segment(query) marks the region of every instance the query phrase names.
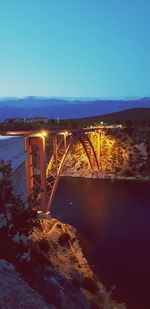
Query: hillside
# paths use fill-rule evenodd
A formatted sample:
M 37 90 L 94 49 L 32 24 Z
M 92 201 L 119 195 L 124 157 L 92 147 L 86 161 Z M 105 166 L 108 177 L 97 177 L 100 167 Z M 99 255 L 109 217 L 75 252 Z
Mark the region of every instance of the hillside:
M 75 147 L 71 149 L 68 155 L 64 166 L 63 175 L 67 176 L 82 177 L 88 177 L 104 179 L 123 179 L 142 180 L 146 180 L 150 181 L 150 130 L 148 126 L 136 125 L 132 124 L 132 126 L 127 126 L 124 128 L 107 128 L 101 132 L 100 143 L 100 152 L 99 163 L 100 167 L 99 170 L 91 171 L 88 159 L 85 155 L 84 150 L 81 144 L 77 143 Z M 89 136 L 92 142 L 95 149 L 97 149 L 98 139 L 97 133 L 93 133 Z
M 76 123 L 82 122 L 85 126 L 87 124 L 98 123 L 102 121 L 104 122 L 108 122 L 115 123 L 128 121 L 135 122 L 150 121 L 150 108 L 137 108 L 133 109 L 128 109 L 123 111 L 112 113 L 106 115 L 102 115 L 93 117 L 87 117 L 78 119 L 74 119 L 73 122 Z

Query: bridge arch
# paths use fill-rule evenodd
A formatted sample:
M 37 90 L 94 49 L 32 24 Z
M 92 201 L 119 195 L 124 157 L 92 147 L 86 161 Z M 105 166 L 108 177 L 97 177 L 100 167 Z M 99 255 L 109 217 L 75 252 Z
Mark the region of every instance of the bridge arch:
M 47 182 L 49 189 L 49 194 L 47 206 L 46 211 L 49 211 L 51 207 L 55 194 L 59 180 L 62 171 L 64 166 L 65 160 L 67 156 L 70 149 L 71 149 L 72 145 L 79 141 L 82 146 L 87 157 L 91 168 L 92 170 L 96 168 L 97 170 L 99 169 L 99 165 L 94 147 L 90 139 L 87 134 L 83 133 L 77 133 L 71 135 L 71 139 L 70 137 L 67 138 L 67 142 L 65 151 L 62 154 L 61 148 L 63 145 L 63 139 L 57 146 L 56 144 L 55 150 L 51 158 L 47 168 L 46 173 Z M 60 151 L 61 156 L 58 155 L 59 151 Z

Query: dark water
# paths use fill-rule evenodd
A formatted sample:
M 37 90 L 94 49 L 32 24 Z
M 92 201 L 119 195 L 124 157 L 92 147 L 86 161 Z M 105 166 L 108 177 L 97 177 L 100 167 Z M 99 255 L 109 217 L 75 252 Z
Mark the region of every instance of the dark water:
M 150 183 L 128 182 L 115 182 L 103 181 L 95 179 L 86 179 L 65 177 L 60 180 L 55 200 L 53 204 L 52 211 L 53 215 L 67 223 L 69 223 L 76 227 L 80 232 L 88 241 L 88 258 L 94 264 L 101 281 L 108 287 L 116 286 L 113 292 L 113 298 L 123 302 L 124 301 L 129 309 L 150 309 Z

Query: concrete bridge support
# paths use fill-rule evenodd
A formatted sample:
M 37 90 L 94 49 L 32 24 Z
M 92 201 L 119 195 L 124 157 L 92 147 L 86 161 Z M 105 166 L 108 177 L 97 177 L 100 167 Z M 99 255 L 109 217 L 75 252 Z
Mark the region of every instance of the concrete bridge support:
M 32 192 L 34 185 L 38 186 L 39 192 L 39 196 L 40 204 L 42 212 L 45 212 L 46 210 L 47 201 L 46 196 L 46 174 L 45 153 L 45 137 L 43 136 L 39 136 L 35 137 L 25 137 L 25 149 L 28 153 L 26 161 L 26 170 L 27 188 L 28 196 L 30 196 Z M 35 154 L 34 153 L 33 147 L 35 144 L 38 148 L 38 154 L 36 158 L 37 161 L 38 159 L 38 167 L 35 169 L 33 162 L 34 161 L 34 157 L 37 153 Z M 36 169 L 38 169 L 40 175 L 36 175 Z

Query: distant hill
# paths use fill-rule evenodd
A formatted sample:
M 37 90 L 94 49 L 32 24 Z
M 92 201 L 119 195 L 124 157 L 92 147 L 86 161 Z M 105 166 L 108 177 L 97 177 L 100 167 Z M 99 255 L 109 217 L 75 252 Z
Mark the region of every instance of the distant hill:
M 7 118 L 20 117 L 37 117 L 42 116 L 55 119 L 58 117 L 61 119 L 76 118 L 80 118 L 93 116 L 104 115 L 124 110 L 138 108 L 150 108 L 150 98 L 146 97 L 141 99 L 131 100 L 76 100 L 72 100 L 53 98 L 28 97 L 20 99 L 14 98 L 0 98 L 0 122 Z
M 95 123 L 103 121 L 104 122 L 113 122 L 115 123 L 125 121 L 139 122 L 144 121 L 150 121 L 150 108 L 138 108 L 134 109 L 130 109 L 119 112 L 112 113 L 105 115 L 98 116 L 92 117 L 87 117 L 80 119 L 73 120 L 76 121 L 82 122 L 81 121 L 86 124 L 87 123 Z

